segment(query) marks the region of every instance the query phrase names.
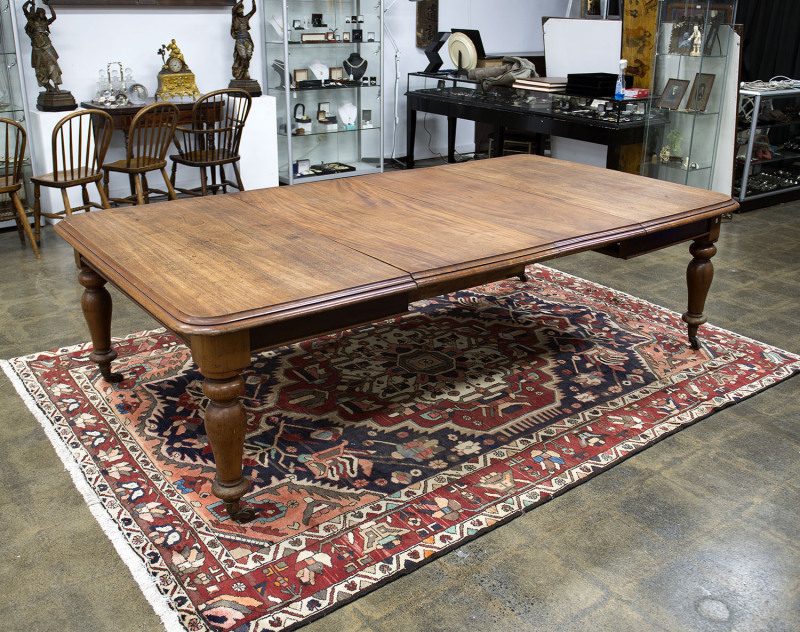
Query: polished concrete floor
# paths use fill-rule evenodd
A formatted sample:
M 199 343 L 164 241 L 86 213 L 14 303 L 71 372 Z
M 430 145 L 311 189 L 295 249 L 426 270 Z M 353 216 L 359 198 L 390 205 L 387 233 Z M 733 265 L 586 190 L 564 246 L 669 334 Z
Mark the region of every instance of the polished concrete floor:
M 572 630 L 645 631 L 799 631 L 800 620 L 800 378 L 794 378 L 696 424 L 549 503 L 307 626 L 307 632 L 426 632 Z M 4 375 L 0 375 L 0 631 L 152 632 L 164 629 L 123 563 L 95 521 L 36 420 L 23 405 Z M 716 276 L 706 309 L 712 323 L 799 353 L 800 202 L 737 215 L 723 226 L 716 262 Z M 0 357 L 6 358 L 88 340 L 79 305 L 80 292 L 71 252 L 49 226 L 44 229 L 41 261 L 19 247 L 16 232 L 0 234 Z M 684 270 L 689 258 L 685 245 L 625 262 L 588 252 L 551 263 L 556 267 L 683 312 L 685 301 Z M 155 326 L 152 320 L 116 293 L 113 333 L 119 335 Z

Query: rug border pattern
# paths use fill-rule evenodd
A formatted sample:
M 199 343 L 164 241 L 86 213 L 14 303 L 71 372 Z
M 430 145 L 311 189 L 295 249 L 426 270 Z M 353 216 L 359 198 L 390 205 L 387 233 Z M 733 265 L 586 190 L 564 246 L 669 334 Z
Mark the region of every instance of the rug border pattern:
M 657 426 L 640 432 L 590 459 L 568 468 L 547 481 L 532 483 L 525 491 L 517 491 L 510 497 L 392 556 L 389 561 L 376 562 L 326 589 L 327 597 L 321 605 L 319 594 L 283 604 L 274 616 L 284 617 L 277 626 L 269 625 L 269 615 L 251 623 L 251 630 L 285 630 L 306 623 L 355 598 L 413 570 L 488 530 L 518 516 L 673 433 L 724 407 L 748 397 L 800 371 L 800 356 L 707 323 L 702 329 L 702 340 L 709 343 L 718 335 L 736 339 L 795 358 L 795 362 L 784 365 L 756 381 L 666 416 Z M 101 474 L 92 459 L 83 459 L 70 448 L 67 436 L 58 432 L 57 425 L 66 421 L 39 383 L 25 367 L 25 361 L 36 358 L 37 354 L 29 354 L 0 364 L 16 390 L 42 427 L 95 518 L 129 569 L 143 593 L 169 632 L 184 632 L 186 624 L 202 622 L 180 584 L 174 580 L 160 555 L 155 555 L 162 567 L 153 565 L 147 552 L 157 550 L 146 536 L 139 547 L 131 542 L 131 533 L 122 531 L 116 522 L 121 512 L 126 512 L 110 491 L 104 494 L 92 488 L 90 481 Z M 474 472 L 532 446 L 541 435 L 553 436 L 583 422 L 593 409 L 618 408 L 620 403 L 641 399 L 641 388 L 617 399 L 569 416 L 527 437 L 514 440 L 483 455 L 475 461 L 456 465 L 429 478 L 457 478 L 457 471 Z M 554 281 L 560 276 L 606 291 L 639 307 L 657 307 L 664 315 L 680 318 L 678 313 L 597 283 L 543 266 L 536 266 L 548 270 Z M 433 481 L 424 480 L 376 503 L 385 506 L 422 496 L 435 488 Z M 164 332 L 163 328 L 114 337 L 114 343 Z M 642 388 L 657 391 L 667 383 L 686 378 L 690 370 Z M 90 349 L 90 342 L 59 348 L 57 352 L 72 353 Z M 198 537 L 210 544 L 207 538 L 217 539 L 212 533 L 196 527 L 187 521 Z M 170 605 L 178 595 L 185 597 L 186 608 L 180 608 L 180 616 Z M 721 366 L 726 363 L 721 357 L 705 364 L 706 370 L 714 363 Z M 98 401 L 93 402 L 99 409 L 105 405 L 97 392 Z M 612 307 L 611 303 L 595 296 L 596 302 Z M 114 411 L 102 410 L 104 417 L 115 417 Z

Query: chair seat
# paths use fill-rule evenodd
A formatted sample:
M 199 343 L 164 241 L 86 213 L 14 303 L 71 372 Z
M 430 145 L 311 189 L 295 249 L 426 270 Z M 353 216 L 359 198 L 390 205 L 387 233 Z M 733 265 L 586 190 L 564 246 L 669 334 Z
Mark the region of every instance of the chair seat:
M 39 175 L 35 175 L 30 178 L 32 182 L 43 186 L 59 188 L 66 188 L 78 185 L 99 181 L 103 176 L 103 172 L 86 167 L 81 167 L 73 170 L 53 172 Z
M 0 194 L 5 194 L 20 190 L 22 186 L 22 182 L 18 182 L 8 185 L 4 186 L 0 186 Z
M 156 157 L 146 156 L 139 156 L 130 160 L 130 162 L 126 159 L 122 159 L 102 165 L 104 170 L 128 173 L 132 173 L 155 170 L 164 168 L 167 164 L 167 160 L 162 160 Z
M 239 160 L 239 154 L 223 148 L 224 149 L 212 149 L 187 151 L 180 154 L 170 155 L 170 159 L 174 162 L 188 166 L 211 166 L 233 162 Z

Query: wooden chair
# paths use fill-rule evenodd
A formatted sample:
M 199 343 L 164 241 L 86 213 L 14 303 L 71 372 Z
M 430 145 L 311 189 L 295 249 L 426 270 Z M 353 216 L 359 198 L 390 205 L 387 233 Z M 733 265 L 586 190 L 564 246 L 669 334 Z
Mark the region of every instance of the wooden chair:
M 112 117 L 108 114 L 98 110 L 86 109 L 69 114 L 60 120 L 53 130 L 51 144 L 53 172 L 30 177 L 34 187 L 34 214 L 37 244 L 40 239 L 40 216 L 59 219 L 81 210 L 88 211 L 92 208 L 110 208 L 109 201 L 101 184 L 103 174 L 101 166 L 108 148 L 113 130 Z M 41 187 L 56 188 L 61 191 L 64 209 L 60 211 L 50 212 L 42 212 L 40 203 Z M 70 205 L 67 190 L 80 185 L 83 205 L 74 208 Z M 87 186 L 94 182 L 101 200 L 100 204 L 90 200 Z
M 200 168 L 201 187 L 192 189 L 176 188 L 180 192 L 192 195 L 207 195 L 210 188 L 215 195 L 220 188 L 225 194 L 229 185 L 243 192 L 244 188 L 238 167 L 240 142 L 245 123 L 251 108 L 252 98 L 247 91 L 236 89 L 225 89 L 208 93 L 200 98 L 193 107 L 191 128 L 181 126 L 176 129 L 175 144 L 179 154 L 169 156 L 173 162 L 171 181 L 174 187 L 178 164 Z M 228 164 L 232 167 L 236 182 L 227 179 L 223 167 Z M 211 170 L 212 185 L 207 183 L 207 169 Z M 217 182 L 217 168 L 219 172 L 219 182 Z
M 2 166 L 0 170 L 0 193 L 8 194 L 15 211 L 15 219 L 23 249 L 25 245 L 26 234 L 36 257 L 40 259 L 40 254 L 25 210 L 18 196 L 18 192 L 22 187 L 22 169 L 27 139 L 25 130 L 18 122 L 4 118 L 0 118 L 0 147 Z
M 166 169 L 166 154 L 173 139 L 179 116 L 179 110 L 173 103 L 157 102 L 143 108 L 134 116 L 128 133 L 126 158 L 103 165 L 105 190 L 108 195 L 109 174 L 113 172 L 128 174 L 131 185 L 131 195 L 124 198 L 108 198 L 116 203 L 140 204 L 149 203 L 149 193 L 165 193 L 148 187 L 146 173 L 153 171 L 160 171 L 167 188 L 167 194 L 170 200 L 176 200 L 177 196 L 170 182 Z

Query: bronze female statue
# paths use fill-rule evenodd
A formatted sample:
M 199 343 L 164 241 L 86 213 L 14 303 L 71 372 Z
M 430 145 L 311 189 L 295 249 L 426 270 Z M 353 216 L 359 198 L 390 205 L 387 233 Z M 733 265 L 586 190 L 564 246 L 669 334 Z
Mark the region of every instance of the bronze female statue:
M 23 12 L 27 20 L 25 31 L 30 38 L 32 47 L 31 60 L 39 86 L 44 87 L 47 92 L 59 92 L 58 85 L 62 84 L 61 70 L 58 64 L 58 55 L 50 39 L 49 25 L 56 20 L 56 15 L 48 0 L 42 1 L 50 10 L 52 16 L 48 19 L 44 8 L 36 8 L 33 0 L 27 0 L 22 7 Z
M 252 39 L 249 33 L 250 27 L 249 21 L 256 11 L 255 0 L 253 0 L 251 12 L 244 14 L 244 4 L 243 0 L 238 0 L 232 9 L 231 37 L 235 40 L 234 54 L 233 55 L 234 60 L 232 69 L 233 75 L 236 80 L 250 80 L 249 69 L 250 61 L 253 55 L 254 47 Z

